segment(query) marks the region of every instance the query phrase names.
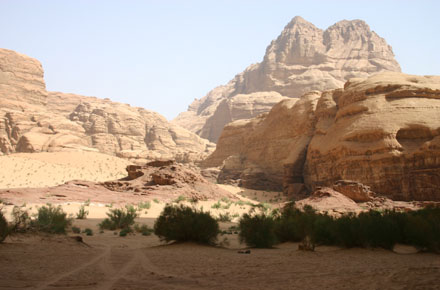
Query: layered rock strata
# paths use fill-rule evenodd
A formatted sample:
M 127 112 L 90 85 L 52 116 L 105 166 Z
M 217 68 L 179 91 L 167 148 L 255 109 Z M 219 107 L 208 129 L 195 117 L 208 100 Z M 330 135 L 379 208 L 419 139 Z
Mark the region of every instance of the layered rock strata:
M 243 121 L 229 124 L 223 132 L 215 152 L 205 160 L 205 166 L 222 166 L 219 180 L 240 179 L 242 185 L 255 188 L 279 188 L 289 193 L 298 194 L 312 191 L 319 186 L 331 186 L 339 180 L 350 180 L 370 186 L 372 192 L 398 200 L 440 200 L 440 76 L 416 76 L 397 73 L 383 73 L 364 79 L 352 79 L 346 83 L 344 89 L 337 89 L 332 91 L 307 93 L 296 102 L 292 100 L 283 101 L 276 105 L 268 115 L 247 122 Z M 353 194 L 366 188 L 354 188 L 350 189 Z M 339 186 L 351 187 L 347 182 Z
M 169 122 L 162 116 L 154 112 L 124 104 L 113 102 L 109 100 L 64 93 L 46 91 L 41 64 L 36 60 L 10 50 L 0 49 L 0 153 L 7 154 L 18 152 L 32 152 L 74 150 L 96 151 L 129 159 L 141 161 L 164 158 L 187 162 L 200 160 L 213 150 L 214 145 L 183 128 Z
M 363 21 L 359 20 L 348 21 L 344 20 L 337 23 L 323 31 L 300 17 L 295 17 L 284 29 L 280 35 L 267 48 L 263 61 L 250 66 L 227 84 L 214 89 L 201 99 L 194 101 L 189 107 L 187 112 L 182 113 L 175 119 L 176 123 L 216 143 L 225 124 L 235 120 L 252 118 L 263 112 L 268 112 L 276 100 L 282 97 L 299 97 L 305 93 L 314 90 L 321 91 L 338 88 L 342 88 L 346 80 L 355 77 L 366 77 L 377 72 L 390 71 L 400 72 L 400 67 L 394 58 L 392 48 Z

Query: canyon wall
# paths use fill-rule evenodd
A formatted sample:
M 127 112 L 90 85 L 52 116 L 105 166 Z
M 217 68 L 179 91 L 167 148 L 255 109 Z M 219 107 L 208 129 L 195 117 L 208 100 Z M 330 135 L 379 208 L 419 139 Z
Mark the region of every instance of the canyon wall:
M 142 161 L 156 159 L 175 159 L 182 162 L 197 161 L 205 157 L 214 149 L 215 145 L 187 130 L 169 122 L 160 114 L 141 108 L 115 102 L 109 100 L 64 93 L 46 91 L 42 66 L 37 60 L 10 50 L 0 49 L 0 153 L 7 154 L 18 152 L 32 152 L 74 150 L 98 151 L 104 153 L 134 160 Z
M 298 101 L 286 100 L 279 103 L 266 115 L 252 120 L 235 122 L 228 125 L 222 133 L 215 152 L 204 161 L 205 166 L 222 166 L 220 180 L 238 179 L 243 186 L 254 188 L 276 188 L 294 194 L 309 192 L 321 186 L 330 186 L 339 180 L 353 180 L 369 186 L 376 193 L 398 200 L 440 200 L 440 76 L 418 76 L 387 72 L 375 75 L 365 79 L 359 78 L 346 82 L 344 88 L 322 92 L 310 92 L 302 96 Z

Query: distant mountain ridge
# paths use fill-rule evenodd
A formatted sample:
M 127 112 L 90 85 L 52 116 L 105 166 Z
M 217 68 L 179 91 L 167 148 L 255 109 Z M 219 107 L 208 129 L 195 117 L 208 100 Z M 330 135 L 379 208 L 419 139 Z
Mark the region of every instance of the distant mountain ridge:
M 219 137 L 224 126 L 228 123 L 235 120 L 252 118 L 263 112 L 268 112 L 274 104 L 287 97 L 299 97 L 305 93 L 314 90 L 321 91 L 343 87 L 344 83 L 351 78 L 367 77 L 375 73 L 388 71 L 401 72 L 400 66 L 394 58 L 393 49 L 362 20 L 340 21 L 325 30 L 321 30 L 297 15 L 286 27 L 277 38 L 267 47 L 263 62 L 250 65 L 245 71 L 237 75 L 228 84 L 215 88 L 204 97 L 193 102 L 186 112 L 180 113 L 174 122 L 208 140 L 216 142 Z

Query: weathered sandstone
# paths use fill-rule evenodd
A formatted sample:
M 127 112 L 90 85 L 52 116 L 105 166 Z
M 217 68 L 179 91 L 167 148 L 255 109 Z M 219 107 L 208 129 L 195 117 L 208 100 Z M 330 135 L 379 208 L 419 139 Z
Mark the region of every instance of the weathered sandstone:
M 372 191 L 385 196 L 400 200 L 440 200 L 440 76 L 417 76 L 394 73 L 385 73 L 365 79 L 350 80 L 345 86 L 344 90 L 333 94 L 334 104 L 327 106 L 336 108 L 334 116 L 326 115 L 317 115 L 319 127 L 309 145 L 304 173 L 305 182 L 310 189 L 322 185 L 329 185 L 340 179 L 353 180 L 370 186 Z
M 338 89 L 321 93 L 315 92 L 307 93 L 295 103 L 288 103 L 292 100 L 283 101 L 276 105 L 268 115 L 246 122 L 229 124 L 223 132 L 215 152 L 205 160 L 205 166 L 223 166 L 219 180 L 239 179 L 242 185 L 253 188 L 283 188 L 285 192 L 296 194 L 313 191 L 316 187 L 329 186 L 340 180 L 349 180 L 361 183 L 371 188 L 372 192 L 397 200 L 440 200 L 440 76 L 416 76 L 389 72 L 375 75 L 365 79 L 352 79 L 346 83 L 344 89 Z M 334 187 L 357 201 L 367 201 L 369 188 L 344 182 Z
M 214 145 L 183 128 L 169 122 L 162 116 L 157 113 L 125 104 L 113 102 L 108 99 L 102 99 L 58 92 L 46 92 L 42 66 L 37 60 L 10 50 L 0 49 L 0 153 L 7 154 L 18 152 L 47 152 L 70 150 L 77 150 L 96 151 L 141 162 L 146 160 L 159 159 L 173 159 L 183 162 L 198 161 L 214 149 Z
M 263 62 L 250 65 L 245 71 L 239 74 L 226 85 L 217 87 L 201 99 L 195 101 L 189 106 L 188 111 L 180 114 L 174 121 L 180 125 L 215 143 L 220 135 L 223 127 L 228 123 L 235 120 L 252 118 L 263 112 L 268 112 L 276 100 L 281 97 L 299 97 L 305 93 L 314 90 L 321 91 L 338 88 L 342 88 L 346 80 L 355 77 L 367 77 L 372 74 L 385 71 L 395 71 L 400 72 L 400 66 L 396 61 L 390 46 L 361 20 L 341 21 L 323 31 L 300 17 L 295 17 L 284 29 L 280 35 L 267 47 Z

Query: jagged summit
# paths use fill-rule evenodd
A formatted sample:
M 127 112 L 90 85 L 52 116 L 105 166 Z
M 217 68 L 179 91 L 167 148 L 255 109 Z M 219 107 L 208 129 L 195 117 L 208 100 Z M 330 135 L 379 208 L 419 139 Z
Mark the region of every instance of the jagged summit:
M 227 84 L 216 88 L 207 94 L 204 98 L 195 101 L 189 107 L 188 111 L 180 114 L 175 120 L 176 123 L 196 133 L 202 137 L 216 142 L 224 125 L 235 120 L 252 118 L 264 112 L 268 112 L 274 104 L 284 97 L 298 97 L 309 91 L 316 90 L 322 91 L 337 88 L 342 88 L 344 83 L 350 78 L 367 77 L 375 73 L 387 71 L 401 72 L 400 66 L 394 58 L 393 49 L 362 20 L 343 20 L 323 30 L 297 15 L 285 27 L 279 36 L 269 44 L 262 62 L 251 65 Z

